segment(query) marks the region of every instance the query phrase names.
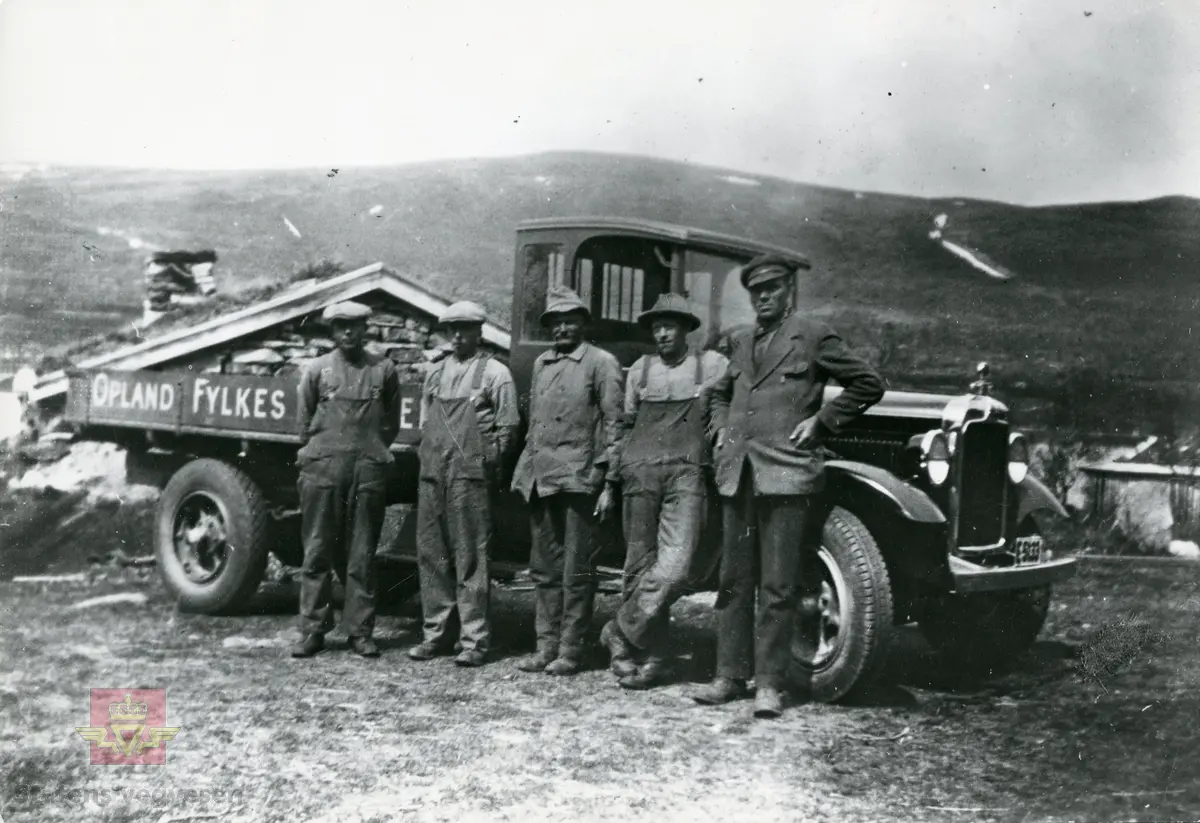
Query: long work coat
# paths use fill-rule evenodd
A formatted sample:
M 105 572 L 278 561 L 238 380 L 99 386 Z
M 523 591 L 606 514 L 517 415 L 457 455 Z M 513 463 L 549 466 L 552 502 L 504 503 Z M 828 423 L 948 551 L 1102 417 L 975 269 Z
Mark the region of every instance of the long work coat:
M 757 330 L 749 329 L 734 335 L 732 357 L 726 373 L 714 384 L 710 401 L 712 433 L 725 429 L 714 458 L 716 481 L 720 496 L 736 496 L 747 460 L 753 470 L 754 492 L 761 495 L 803 495 L 821 492 L 824 482 L 824 466 L 818 443 L 797 450 L 788 438 L 799 423 L 816 415 L 827 433 L 836 433 L 883 396 L 882 380 L 871 366 L 851 352 L 842 339 L 824 323 L 792 313 L 775 330 L 757 363 L 754 353 Z M 845 389 L 834 401 L 822 406 L 824 388 L 831 378 Z

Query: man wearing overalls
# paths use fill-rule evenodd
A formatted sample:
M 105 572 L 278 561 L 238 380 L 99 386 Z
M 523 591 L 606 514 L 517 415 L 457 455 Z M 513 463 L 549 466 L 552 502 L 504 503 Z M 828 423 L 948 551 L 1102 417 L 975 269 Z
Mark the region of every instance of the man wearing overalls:
M 520 670 L 562 676 L 574 675 L 582 670 L 584 639 L 592 620 L 596 585 L 594 569 L 595 525 L 613 507 L 615 478 L 609 475 L 608 466 L 620 433 L 622 374 L 616 357 L 582 339 L 591 314 L 576 292 L 561 286 L 551 288 L 541 322 L 551 335 L 554 347 L 538 356 L 534 364 L 529 404 L 529 432 L 511 484 L 529 504 L 532 537 L 531 573 L 536 589 L 535 627 L 537 634 L 537 652 L 517 663 Z
M 438 320 L 449 336 L 454 352 L 427 372 L 422 395 L 422 438 L 419 451 L 420 473 L 417 521 L 418 567 L 424 618 L 423 641 L 409 650 L 409 658 L 423 661 L 449 653 L 458 632 L 461 646 L 455 664 L 475 667 L 484 664 L 490 645 L 489 604 L 490 583 L 488 557 L 492 533 L 492 504 L 503 465 L 520 422 L 514 381 L 508 368 L 479 350 L 485 314 L 479 305 L 466 301 L 452 304 Z
M 331 592 L 334 569 L 345 583 L 343 621 L 351 650 L 364 657 L 378 657 L 380 652 L 371 638 L 375 617 L 375 584 L 373 562 L 383 523 L 386 502 L 385 487 L 387 469 L 393 460 L 389 448 L 399 431 L 399 379 L 392 360 L 366 352 L 363 345 L 371 309 L 352 301 L 327 307 L 321 318 L 329 324 L 337 348 L 313 361 L 304 372 L 299 385 L 300 432 L 304 443 L 297 456 L 304 556 L 301 578 L 300 609 L 301 640 L 291 651 L 296 658 L 312 656 L 324 648 L 324 635 L 334 627 Z
M 605 626 L 600 639 L 609 648 L 613 671 L 624 689 L 648 689 L 668 679 L 670 607 L 695 580 L 703 527 L 707 518 L 707 490 L 711 451 L 706 433 L 706 389 L 725 372 L 727 361 L 718 352 L 688 353 L 687 334 L 702 325 L 681 294 L 664 294 L 637 322 L 652 332 L 658 354 L 639 358 L 630 369 L 625 389 L 625 435 L 611 471 L 619 476 L 623 495 L 623 524 L 627 549 L 622 604 L 614 620 Z

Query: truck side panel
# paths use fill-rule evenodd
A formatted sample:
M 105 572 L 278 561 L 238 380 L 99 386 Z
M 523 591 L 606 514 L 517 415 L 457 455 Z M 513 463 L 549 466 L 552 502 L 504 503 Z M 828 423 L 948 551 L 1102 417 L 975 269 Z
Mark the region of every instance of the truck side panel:
M 177 372 L 96 370 L 71 376 L 65 416 L 70 423 L 83 426 L 111 426 L 269 441 L 299 443 L 297 379 L 291 378 Z M 416 445 L 420 438 L 420 384 L 402 382 L 398 444 Z

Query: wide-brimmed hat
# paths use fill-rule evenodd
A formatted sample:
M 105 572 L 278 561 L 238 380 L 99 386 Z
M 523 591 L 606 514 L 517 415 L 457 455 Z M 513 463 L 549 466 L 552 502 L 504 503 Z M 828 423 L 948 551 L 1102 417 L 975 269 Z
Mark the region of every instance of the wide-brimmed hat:
M 779 254 L 762 254 L 751 260 L 742 267 L 740 277 L 743 287 L 748 289 L 754 286 L 780 278 L 793 276 L 799 269 L 811 269 L 811 264 L 806 260 L 790 258 Z
M 438 325 L 445 326 L 451 324 L 483 324 L 486 320 L 485 310 L 478 304 L 471 301 L 459 301 L 449 306 L 438 318 Z
M 365 320 L 372 315 L 372 311 L 368 306 L 352 301 L 344 301 L 327 307 L 322 314 L 322 320 L 328 323 L 336 321 L 350 321 Z
M 655 318 L 667 318 L 677 320 L 686 327 L 688 331 L 693 331 L 702 325 L 702 319 L 692 312 L 684 296 L 674 293 L 665 293 L 660 295 L 652 308 L 641 313 L 636 321 L 645 328 L 650 328 Z
M 540 321 L 543 326 L 549 325 L 552 318 L 557 315 L 562 315 L 577 312 L 583 313 L 587 319 L 591 320 L 591 313 L 589 308 L 576 292 L 565 286 L 557 285 L 551 287 L 547 295 L 545 311 L 541 314 Z

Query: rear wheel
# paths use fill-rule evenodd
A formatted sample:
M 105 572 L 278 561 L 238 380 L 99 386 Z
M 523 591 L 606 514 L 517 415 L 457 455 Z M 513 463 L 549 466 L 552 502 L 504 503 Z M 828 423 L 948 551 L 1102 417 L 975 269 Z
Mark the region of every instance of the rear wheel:
M 887 568 L 876 541 L 859 518 L 843 508 L 834 508 L 824 524 L 817 566 L 821 578 L 817 611 L 811 613 L 799 612 L 793 638 L 792 651 L 801 686 L 807 689 L 814 699 L 824 702 L 834 702 L 866 688 L 882 671 L 886 663 L 893 635 L 893 599 Z
M 159 569 L 165 583 L 185 609 L 211 614 L 225 612 L 248 601 L 261 582 L 271 547 L 271 521 L 266 500 L 260 488 L 244 471 L 221 461 L 204 458 L 187 463 L 172 476 L 159 499 L 156 515 L 156 553 Z

